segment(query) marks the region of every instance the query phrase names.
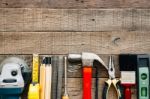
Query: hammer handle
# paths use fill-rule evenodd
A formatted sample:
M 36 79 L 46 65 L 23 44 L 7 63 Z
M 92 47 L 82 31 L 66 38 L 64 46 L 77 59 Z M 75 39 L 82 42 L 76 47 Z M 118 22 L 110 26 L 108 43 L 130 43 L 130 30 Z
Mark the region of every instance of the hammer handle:
M 92 98 L 91 95 L 91 85 L 92 83 L 91 84 L 92 80 L 91 82 L 92 78 L 92 67 L 88 66 L 89 67 L 85 66 L 83 68 L 83 99 L 91 99 Z

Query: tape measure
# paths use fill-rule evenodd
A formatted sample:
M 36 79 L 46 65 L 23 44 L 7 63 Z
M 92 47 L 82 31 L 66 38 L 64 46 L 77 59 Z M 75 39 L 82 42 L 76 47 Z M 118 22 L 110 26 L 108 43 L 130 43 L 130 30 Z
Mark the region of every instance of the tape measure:
M 39 97 L 40 91 L 39 93 L 40 85 L 39 84 L 35 84 L 34 86 L 34 84 L 30 84 L 28 95 L 28 99 L 40 99 Z
M 39 99 L 40 95 L 40 91 L 39 78 L 38 79 L 39 75 L 39 55 L 37 54 L 33 54 L 33 61 L 32 74 L 32 82 L 29 87 L 28 98 L 29 99 Z
M 37 83 L 39 82 L 39 74 L 38 76 L 39 72 L 39 58 L 38 54 L 33 54 L 33 67 L 32 78 L 32 82 Z

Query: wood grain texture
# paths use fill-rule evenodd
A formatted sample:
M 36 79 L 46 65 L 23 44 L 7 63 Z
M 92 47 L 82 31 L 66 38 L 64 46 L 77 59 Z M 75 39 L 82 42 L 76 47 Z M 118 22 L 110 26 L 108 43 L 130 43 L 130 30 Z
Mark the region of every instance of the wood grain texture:
M 0 7 L 7 8 L 30 8 L 28 7 L 33 8 L 47 8 L 45 7 L 50 8 L 125 8 L 129 7 L 142 8 L 148 8 L 150 7 L 150 3 L 149 0 L 31 0 L 33 1 L 29 0 L 1 0 L 0 3 Z
M 138 32 L 0 32 L 0 40 L 1 38 L 0 47 L 0 54 L 31 54 L 35 53 L 46 54 L 61 54 L 76 53 L 80 53 L 84 51 L 87 52 L 92 52 L 98 54 L 110 54 L 129 53 L 149 53 L 150 51 L 150 32 L 140 32 L 136 31 Z
M 87 31 L 91 32 L 96 31 L 104 31 L 108 32 L 113 31 L 150 31 L 150 9 L 128 9 L 130 8 L 124 9 L 56 9 L 36 8 L 0 8 L 0 31 L 3 32 L 52 32 L 57 31 L 55 32 L 63 31 L 61 32 L 72 31 Z

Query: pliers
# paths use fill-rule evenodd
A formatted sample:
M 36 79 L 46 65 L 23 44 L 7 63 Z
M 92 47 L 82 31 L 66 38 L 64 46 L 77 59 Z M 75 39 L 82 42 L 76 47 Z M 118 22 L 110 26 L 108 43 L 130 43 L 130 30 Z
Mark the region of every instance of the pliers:
M 121 91 L 120 86 L 120 80 L 117 80 L 115 77 L 115 70 L 113 61 L 113 57 L 111 56 L 110 55 L 109 64 L 108 70 L 109 78 L 106 82 L 105 80 L 105 84 L 103 90 L 102 99 L 107 99 L 107 95 L 109 90 L 111 86 L 112 85 L 113 85 L 117 93 L 117 97 L 119 97 L 116 99 L 122 99 Z

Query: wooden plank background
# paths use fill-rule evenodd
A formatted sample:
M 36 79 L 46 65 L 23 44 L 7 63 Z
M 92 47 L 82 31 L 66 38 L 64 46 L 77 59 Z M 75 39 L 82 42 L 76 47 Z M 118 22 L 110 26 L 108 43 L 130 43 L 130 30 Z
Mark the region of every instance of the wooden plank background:
M 79 32 L 80 31 L 86 31 L 93 32 L 98 31 L 96 32 L 105 31 L 109 32 L 116 31 L 121 31 L 119 32 L 126 31 L 150 31 L 150 10 L 148 9 L 137 9 L 133 8 L 119 9 L 57 9 L 37 8 L 0 8 L 0 31 L 3 32 L 13 32 L 11 31 L 18 32 L 60 32 L 58 31 L 64 32 L 68 31 L 72 32 L 73 31 Z
M 111 54 L 130 53 L 149 53 L 150 49 L 150 41 L 149 36 L 150 38 L 150 32 L 141 32 L 135 31 L 137 32 L 0 32 L 0 40 L 1 38 L 0 46 L 1 44 L 0 50 L 0 54 L 30 54 L 34 53 L 47 54 L 61 54 L 76 53 L 80 53 L 83 51 L 93 52 L 99 54 Z
M 1 0 L 0 3 L 0 7 L 7 8 L 29 8 L 27 7 L 34 8 L 42 8 L 40 7 L 45 8 L 78 8 L 76 9 L 81 8 L 117 8 L 115 7 L 120 8 L 126 8 L 130 7 L 141 8 L 148 8 L 150 7 L 150 3 L 149 0 L 31 0 L 33 1 L 29 0 Z
M 119 79 L 120 76 L 118 60 L 118 54 L 123 53 L 134 53 L 138 54 L 145 53 L 150 53 L 150 4 L 149 0 L 0 0 L 0 51 L 0 58 L 0 62 L 5 58 L 9 56 L 8 54 L 13 54 L 13 56 L 17 54 L 30 54 L 34 53 L 58 55 L 65 55 L 69 53 L 80 53 L 84 51 L 91 52 L 98 54 L 102 57 L 107 64 L 108 62 L 108 56 L 113 53 L 115 57 L 116 75 Z M 82 90 L 81 69 L 79 69 L 78 72 L 68 72 L 68 86 L 69 94 L 71 99 L 82 99 Z M 104 82 L 108 78 L 107 71 L 102 67 L 100 67 L 101 71 L 99 74 L 100 79 L 99 84 L 99 99 L 101 99 L 101 93 Z M 31 63 L 32 59 L 31 55 L 20 55 L 21 58 L 27 59 L 30 66 L 32 66 Z M 109 95 L 112 99 L 116 99 L 115 91 L 112 87 Z M 136 88 L 132 88 L 132 99 L 136 99 Z M 22 99 L 27 99 L 25 94 Z M 93 95 L 94 93 L 94 85 L 93 87 Z M 93 77 L 96 75 L 93 72 Z M 93 80 L 93 84 L 95 80 L 94 77 Z

